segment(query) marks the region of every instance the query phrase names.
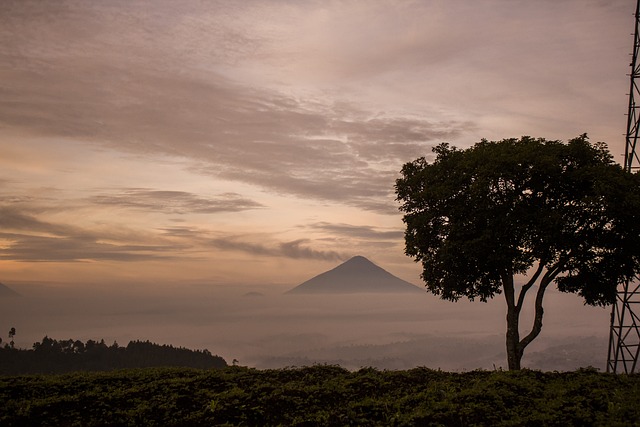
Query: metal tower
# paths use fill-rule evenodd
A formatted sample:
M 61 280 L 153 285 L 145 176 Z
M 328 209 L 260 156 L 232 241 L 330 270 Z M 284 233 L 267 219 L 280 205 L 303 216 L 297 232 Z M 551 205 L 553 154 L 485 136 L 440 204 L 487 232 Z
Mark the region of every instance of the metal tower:
M 633 281 L 625 283 L 618 289 L 616 301 L 612 310 L 607 368 L 607 372 L 620 373 L 633 373 L 640 369 L 638 365 L 638 359 L 640 352 L 640 277 Z M 639 154 L 636 149 L 640 130 L 640 106 L 636 105 L 636 96 L 640 101 L 640 90 L 638 86 L 640 75 L 640 65 L 638 61 L 640 46 L 640 0 L 638 0 L 635 13 L 634 45 L 631 64 L 630 84 L 624 164 L 624 169 L 630 173 L 640 168 Z

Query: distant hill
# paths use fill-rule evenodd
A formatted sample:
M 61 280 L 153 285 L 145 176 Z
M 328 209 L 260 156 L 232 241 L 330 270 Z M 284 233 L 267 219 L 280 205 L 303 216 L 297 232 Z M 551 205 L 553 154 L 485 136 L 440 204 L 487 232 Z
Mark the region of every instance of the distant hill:
M 355 256 L 337 267 L 314 277 L 288 291 L 287 293 L 304 294 L 333 293 L 392 293 L 423 292 L 422 289 L 389 273 L 362 256 Z
M 262 293 L 260 292 L 251 291 L 253 292 L 248 292 L 244 294 L 243 293 L 243 297 L 262 297 L 266 296 Z
M 3 297 L 13 297 L 20 296 L 20 294 L 19 294 L 10 288 L 5 285 L 1 283 L 0 284 L 0 298 Z

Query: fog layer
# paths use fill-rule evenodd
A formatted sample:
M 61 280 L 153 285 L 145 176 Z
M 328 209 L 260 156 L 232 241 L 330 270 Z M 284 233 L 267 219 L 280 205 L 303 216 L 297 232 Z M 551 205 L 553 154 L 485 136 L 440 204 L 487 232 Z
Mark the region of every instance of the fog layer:
M 236 358 L 241 365 L 263 368 L 310 365 L 316 363 L 339 364 L 349 369 L 370 366 L 386 369 L 404 369 L 420 366 L 450 370 L 492 369 L 506 366 L 504 350 L 504 302 L 500 295 L 488 303 L 461 301 L 454 303 L 443 301 L 428 293 L 407 295 L 398 294 L 299 295 L 283 294 L 288 289 L 280 286 L 250 287 L 211 287 L 195 284 L 160 287 L 152 296 L 133 285 L 93 291 L 21 283 L 10 286 L 24 296 L 0 299 L 0 337 L 6 340 L 5 330 L 16 327 L 15 345 L 26 349 L 46 335 L 58 339 L 104 339 L 109 345 L 116 340 L 121 346 L 136 339 L 197 349 L 207 349 L 231 362 Z M 569 370 L 584 366 L 605 367 L 610 310 L 583 306 L 578 297 L 551 291 L 547 296 L 544 327 L 541 335 L 526 351 L 523 363 L 526 367 L 548 370 Z M 522 332 L 532 315 L 525 312 Z

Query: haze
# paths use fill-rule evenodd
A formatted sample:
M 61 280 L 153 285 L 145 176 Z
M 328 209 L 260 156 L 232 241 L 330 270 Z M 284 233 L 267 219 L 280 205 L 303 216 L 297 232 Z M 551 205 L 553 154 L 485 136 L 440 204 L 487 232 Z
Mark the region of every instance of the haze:
M 628 1 L 618 0 L 349 1 L 54 1 L 4 0 L 0 8 L 0 280 L 26 297 L 0 301 L 0 331 L 16 326 L 16 343 L 27 345 L 47 334 L 55 338 L 148 339 L 209 350 L 259 366 L 300 361 L 307 356 L 305 340 L 323 342 L 332 349 L 325 360 L 345 359 L 336 347 L 458 337 L 470 344 L 480 331 L 503 346 L 501 300 L 487 305 L 449 304 L 425 294 L 424 301 L 372 300 L 351 317 L 346 314 L 359 305 L 350 297 L 339 303 L 286 297 L 279 294 L 357 254 L 365 256 L 404 280 L 420 285 L 419 268 L 403 254 L 403 227 L 392 190 L 401 164 L 431 153 L 431 147 L 445 140 L 462 148 L 481 140 L 531 135 L 565 140 L 587 132 L 593 141 L 607 141 L 616 158 L 621 160 L 634 16 Z M 608 325 L 607 311 L 582 307 L 577 297 L 561 300 L 565 337 L 605 337 Z M 542 338 L 556 337 L 550 307 Z M 266 297 L 251 299 L 242 295 L 258 288 Z M 392 359 L 390 346 L 375 354 Z M 403 356 L 406 365 L 425 363 Z M 476 367 L 462 361 L 453 368 Z
M 306 295 L 282 294 L 287 288 L 272 287 L 249 287 L 248 294 L 240 295 L 237 287 L 211 287 L 207 284 L 183 283 L 178 292 L 173 285 L 151 292 L 135 285 L 116 286 L 110 291 L 88 291 L 71 288 L 57 289 L 55 294 L 42 285 L 24 284 L 20 290 L 30 296 L 0 299 L 3 321 L 8 318 L 17 329 L 16 344 L 24 348 L 46 335 L 62 339 L 104 339 L 109 344 L 116 341 L 121 345 L 140 339 L 197 349 L 206 348 L 232 362 L 235 358 L 243 365 L 264 368 L 310 365 L 314 363 L 339 364 L 351 370 L 366 366 L 390 369 L 404 369 L 420 366 L 450 370 L 487 369 L 506 367 L 504 352 L 504 310 L 502 297 L 487 304 L 462 301 L 455 303 L 441 301 L 428 294 L 364 294 Z M 575 296 L 551 292 L 548 297 L 544 333 L 530 348 L 524 360 L 525 366 L 549 370 L 568 370 L 589 366 L 605 369 L 609 310 L 583 306 Z

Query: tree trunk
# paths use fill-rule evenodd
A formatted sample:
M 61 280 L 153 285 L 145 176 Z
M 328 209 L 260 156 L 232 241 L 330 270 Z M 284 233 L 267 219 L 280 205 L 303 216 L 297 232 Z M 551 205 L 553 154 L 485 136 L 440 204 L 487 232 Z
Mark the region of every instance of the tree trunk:
M 505 297 L 507 305 L 507 317 L 506 346 L 508 366 L 508 370 L 519 370 L 521 367 L 521 362 L 522 352 L 520 348 L 519 327 L 519 320 L 520 308 L 516 303 L 513 276 L 508 272 L 503 277 L 503 284 Z
M 509 370 L 519 370 L 521 367 L 522 352 L 520 348 L 519 327 L 519 310 L 513 305 L 508 305 L 507 312 L 507 321 L 506 344 L 508 367 Z
M 540 269 L 536 273 L 529 283 L 523 287 L 516 303 L 513 276 L 503 275 L 503 284 L 506 302 L 507 302 L 507 321 L 506 344 L 508 367 L 509 370 L 517 370 L 521 369 L 521 361 L 525 348 L 541 333 L 544 310 L 543 307 L 543 300 L 546 289 L 558 273 L 559 269 L 556 266 L 548 271 L 541 280 L 536 296 L 534 308 L 535 312 L 534 319 L 531 331 L 521 341 L 519 330 L 519 317 L 524 301 L 524 295 L 537 279 Z

